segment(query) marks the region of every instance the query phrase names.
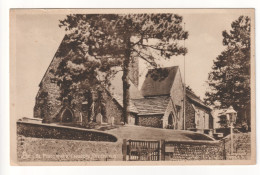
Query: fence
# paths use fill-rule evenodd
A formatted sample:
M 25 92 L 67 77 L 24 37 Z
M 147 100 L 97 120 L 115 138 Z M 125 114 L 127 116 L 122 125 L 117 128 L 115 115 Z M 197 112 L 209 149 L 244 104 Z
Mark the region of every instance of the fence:
M 225 159 L 225 151 L 223 147 L 223 142 L 217 141 L 167 141 L 163 140 L 159 141 L 134 140 L 128 140 L 124 139 L 122 148 L 123 152 L 123 161 L 149 161 L 172 160 L 170 161 L 177 160 L 221 160 Z

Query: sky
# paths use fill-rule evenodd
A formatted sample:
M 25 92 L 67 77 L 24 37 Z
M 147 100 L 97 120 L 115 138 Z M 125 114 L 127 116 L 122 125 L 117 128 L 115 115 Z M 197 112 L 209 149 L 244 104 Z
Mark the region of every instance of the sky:
M 16 87 L 15 92 L 16 114 L 18 118 L 25 117 L 33 117 L 33 109 L 35 102 L 35 98 L 39 88 L 38 86 L 54 55 L 58 48 L 65 34 L 64 28 L 59 28 L 59 20 L 65 19 L 66 15 L 61 13 L 57 14 L 40 13 L 26 14 L 20 13 L 16 15 L 15 30 L 15 50 L 16 54 L 15 61 L 15 67 L 15 73 Z M 190 86 L 197 95 L 203 98 L 207 88 L 207 78 L 213 64 L 213 60 L 225 49 L 222 44 L 222 31 L 231 29 L 231 23 L 245 12 L 224 10 L 217 9 L 213 11 L 193 10 L 177 10 L 177 13 L 182 16 L 185 23 L 185 28 L 189 33 L 189 37 L 185 42 L 188 52 L 185 57 L 185 84 Z M 177 56 L 167 61 L 162 60 L 161 64 L 166 67 L 178 65 L 180 67 L 182 78 L 184 74 L 184 56 Z M 139 68 L 141 76 L 140 79 L 140 88 L 147 70 L 142 61 L 140 61 Z M 182 41 L 180 44 L 184 44 Z

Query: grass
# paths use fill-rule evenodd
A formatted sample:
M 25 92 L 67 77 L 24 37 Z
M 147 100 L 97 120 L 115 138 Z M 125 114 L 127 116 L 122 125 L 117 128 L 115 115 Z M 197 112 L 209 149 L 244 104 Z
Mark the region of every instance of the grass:
M 140 126 L 132 125 L 116 125 L 112 126 L 107 124 L 100 125 L 96 125 L 92 124 L 89 130 L 98 131 L 100 131 L 106 133 L 111 134 L 117 137 L 118 140 L 121 141 L 124 139 L 141 140 L 159 140 L 180 141 L 191 141 L 195 140 L 206 141 L 213 141 L 214 139 L 204 134 L 198 133 L 192 131 L 176 130 L 168 129 L 156 128 Z M 79 128 L 86 129 L 86 127 L 73 125 L 74 124 L 67 124 L 66 126 L 74 127 Z M 59 124 L 62 125 L 66 125 L 64 124 Z
M 105 132 L 111 134 L 112 134 L 118 138 L 118 140 L 127 139 L 132 139 L 139 140 L 137 139 L 144 140 L 162 140 L 160 139 L 175 141 L 187 141 L 198 140 L 207 141 L 211 141 L 215 140 L 210 137 L 203 134 L 197 133 L 190 131 L 179 131 L 167 129 L 153 128 L 149 127 L 135 126 L 125 125 L 127 126 L 123 126 L 116 128 L 104 131 Z
M 88 128 L 111 134 L 115 136 L 120 140 L 126 139 L 141 140 L 160 140 L 183 141 L 190 141 L 194 140 L 207 141 L 213 141 L 214 139 L 204 134 L 198 133 L 192 131 L 176 130 L 168 129 L 156 128 L 140 126 L 132 125 L 120 125 L 112 126 L 110 125 L 105 124 L 101 125 L 96 125 Z M 74 127 L 78 127 L 80 126 L 68 125 Z M 82 126 L 79 128 L 83 128 L 87 128 Z
M 93 129 L 101 131 L 103 131 L 116 128 L 120 127 L 117 125 L 112 125 L 114 126 L 107 124 L 101 124 L 101 125 L 94 122 L 90 123 L 84 126 L 77 123 L 56 123 L 57 125 L 66 126 L 79 128 L 88 129 Z

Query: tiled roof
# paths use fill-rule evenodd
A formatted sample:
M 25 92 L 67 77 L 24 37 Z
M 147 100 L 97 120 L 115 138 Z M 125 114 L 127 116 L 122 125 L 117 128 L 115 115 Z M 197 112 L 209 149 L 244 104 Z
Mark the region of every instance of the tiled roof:
M 199 97 L 189 90 L 186 89 L 186 95 L 189 99 L 197 104 L 198 104 L 203 107 L 208 109 L 211 110 L 211 108 L 206 105 Z
M 112 96 L 118 103 L 122 108 L 123 106 L 123 97 L 119 95 L 113 94 L 112 95 Z M 134 113 L 138 113 L 138 111 L 136 107 L 132 101 L 130 98 L 129 111 Z
M 121 71 L 117 73 L 110 81 L 111 85 L 108 90 L 112 94 L 116 94 L 117 96 L 121 96 L 122 99 L 123 95 L 123 85 L 122 78 L 123 72 Z M 130 99 L 136 99 L 143 98 L 143 95 L 142 97 L 141 93 L 131 80 L 129 80 L 130 87 L 129 90 L 130 95 Z
M 164 114 L 170 100 L 170 97 L 168 96 L 157 96 L 155 97 L 150 97 L 139 99 L 134 99 L 132 100 L 136 107 L 138 111 L 138 115 L 152 115 L 159 114 L 163 115 Z
M 142 87 L 141 91 L 143 96 L 154 96 L 169 95 L 175 78 L 175 76 L 178 70 L 178 66 L 174 66 L 172 67 L 160 68 L 156 69 L 152 69 L 148 70 L 148 72 L 146 76 L 146 78 L 142 86 Z M 164 75 L 164 77 L 162 76 L 160 77 L 156 75 Z

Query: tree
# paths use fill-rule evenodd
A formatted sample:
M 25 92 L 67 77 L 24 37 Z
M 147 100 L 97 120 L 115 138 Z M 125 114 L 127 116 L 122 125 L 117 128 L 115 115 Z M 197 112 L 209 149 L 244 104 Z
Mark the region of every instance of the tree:
M 190 86 L 186 86 L 186 90 L 187 90 L 195 94 L 191 87 Z
M 250 39 L 251 25 L 250 18 L 246 16 L 241 16 L 231 24 L 232 29 L 228 32 L 223 30 L 223 44 L 226 48 L 214 61 L 213 65 L 212 70 L 209 74 L 208 78 L 208 82 L 210 89 L 206 94 L 206 102 L 211 105 L 222 108 L 226 108 L 232 105 L 237 112 L 238 110 L 238 119 L 237 123 L 241 124 L 246 121 L 249 127 L 250 125 L 250 59 L 251 55 L 250 51 L 251 47 L 250 43 L 251 43 Z
M 49 72 L 53 74 L 54 78 L 52 78 L 53 82 L 59 86 L 60 90 L 60 97 L 58 98 L 63 104 L 68 105 L 77 110 L 83 111 L 87 114 L 87 118 L 83 118 L 83 123 L 87 123 L 95 119 L 92 117 L 98 112 L 104 113 L 102 100 L 103 100 L 102 94 L 98 93 L 97 99 L 94 99 L 94 92 L 99 92 L 104 84 L 110 84 L 106 81 L 108 81 L 109 77 L 115 74 L 115 70 L 111 69 L 113 63 L 109 64 L 106 60 L 104 63 L 104 59 L 98 60 L 89 55 L 84 55 L 84 53 L 78 45 L 71 41 L 70 35 L 66 35 L 63 40 L 56 54 L 56 57 L 61 58 L 56 70 L 52 70 Z M 89 102 L 82 106 L 82 103 L 86 101 Z
M 219 116 L 219 121 L 218 122 L 222 128 L 227 128 L 229 125 L 229 123 L 227 119 L 226 115 L 223 115 Z
M 158 61 L 161 56 L 167 59 L 182 54 L 186 54 L 187 49 L 178 45 L 178 40 L 183 40 L 188 38 L 188 32 L 184 31 L 182 27 L 182 17 L 175 14 L 76 14 L 74 15 L 68 15 L 66 19 L 60 21 L 60 26 L 65 28 L 68 33 L 66 41 L 74 50 L 77 50 L 76 57 L 81 57 L 81 64 L 90 64 L 94 63 L 95 67 L 93 70 L 92 75 L 106 74 L 103 80 L 109 84 L 109 77 L 113 76 L 118 71 L 123 71 L 122 81 L 123 83 L 123 115 L 124 123 L 127 123 L 128 119 L 129 95 L 129 88 L 130 86 L 128 77 L 129 71 L 129 64 L 136 58 L 142 59 L 154 67 L 159 67 Z M 86 69 L 92 68 L 85 66 Z

